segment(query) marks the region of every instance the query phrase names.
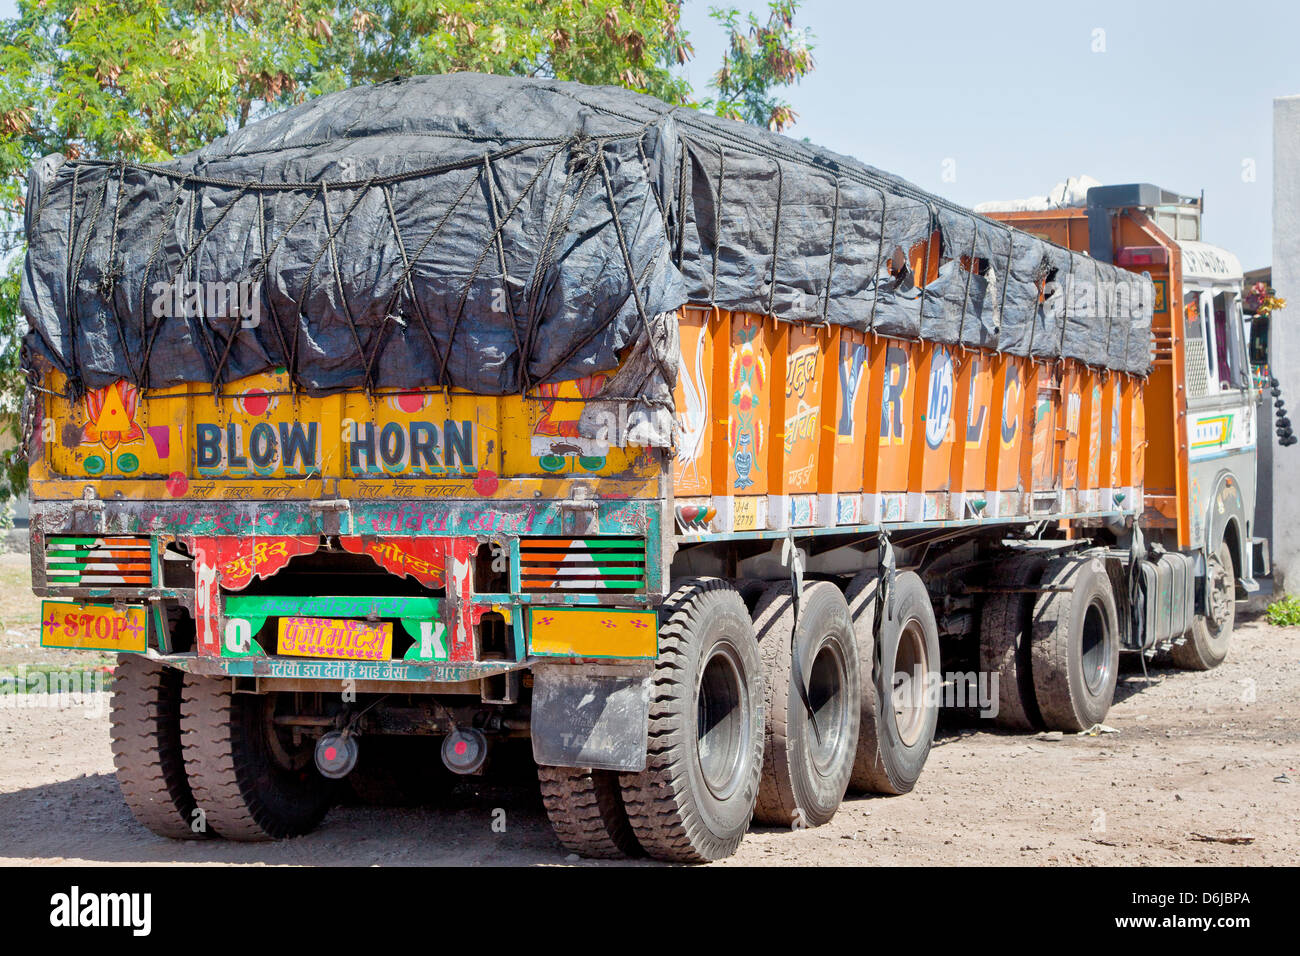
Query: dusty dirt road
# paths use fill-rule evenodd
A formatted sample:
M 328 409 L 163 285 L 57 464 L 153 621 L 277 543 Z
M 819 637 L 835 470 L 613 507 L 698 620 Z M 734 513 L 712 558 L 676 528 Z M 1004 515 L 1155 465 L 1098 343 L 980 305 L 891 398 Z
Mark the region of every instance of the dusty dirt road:
M 728 865 L 979 864 L 1294 864 L 1300 854 L 1300 629 L 1282 630 L 1254 620 L 1240 625 L 1228 663 L 1207 674 L 1153 669 L 1149 684 L 1140 671 L 1123 673 L 1108 724 L 1120 732 L 1093 737 L 1044 738 L 990 732 L 978 720 L 946 721 L 916 792 L 902 798 L 850 797 L 829 825 L 797 833 L 757 827 Z M 383 864 L 561 864 L 572 861 L 551 836 L 525 753 L 484 781 L 460 784 L 437 805 L 415 809 L 335 808 L 315 834 L 274 844 L 175 843 L 154 836 L 136 824 L 121 802 L 110 755 L 105 694 L 89 706 L 18 708 L 11 694 L 0 708 L 0 863 Z

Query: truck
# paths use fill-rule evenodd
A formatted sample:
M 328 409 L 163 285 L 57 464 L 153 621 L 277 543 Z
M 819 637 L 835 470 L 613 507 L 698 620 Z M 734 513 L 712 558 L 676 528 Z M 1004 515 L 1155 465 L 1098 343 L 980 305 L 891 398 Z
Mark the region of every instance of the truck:
M 124 800 L 145 828 L 175 839 L 271 840 L 310 832 L 357 775 L 387 760 L 475 775 L 511 740 L 529 740 L 547 815 L 561 844 L 580 855 L 705 862 L 733 855 L 752 823 L 799 828 L 827 823 L 848 792 L 906 794 L 918 784 L 943 706 L 968 708 L 1004 729 L 1088 731 L 1107 717 L 1124 652 L 1206 670 L 1225 658 L 1238 600 L 1267 572 L 1267 544 L 1253 535 L 1255 395 L 1244 365 L 1239 270 L 1231 256 L 1199 242 L 1199 204 L 1145 184 L 1092 189 L 1086 209 L 982 217 L 847 156 L 625 91 L 538 79 L 456 74 L 398 80 L 314 99 L 164 164 L 46 157 L 30 176 L 23 292 L 33 588 L 43 599 L 42 644 L 116 651 L 111 742 Z

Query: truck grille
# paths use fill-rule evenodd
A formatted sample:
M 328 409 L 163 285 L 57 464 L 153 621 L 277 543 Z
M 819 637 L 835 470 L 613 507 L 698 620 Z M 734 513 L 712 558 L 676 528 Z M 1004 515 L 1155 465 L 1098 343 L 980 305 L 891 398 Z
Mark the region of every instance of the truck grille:
M 47 585 L 53 587 L 76 587 L 149 586 L 151 582 L 151 546 L 149 537 L 88 537 L 59 536 L 46 538 L 45 563 Z
M 602 590 L 635 591 L 645 589 L 645 540 L 625 537 L 588 537 L 584 538 L 523 538 L 519 541 L 521 588 L 525 591 L 541 591 L 554 589 L 598 591 Z

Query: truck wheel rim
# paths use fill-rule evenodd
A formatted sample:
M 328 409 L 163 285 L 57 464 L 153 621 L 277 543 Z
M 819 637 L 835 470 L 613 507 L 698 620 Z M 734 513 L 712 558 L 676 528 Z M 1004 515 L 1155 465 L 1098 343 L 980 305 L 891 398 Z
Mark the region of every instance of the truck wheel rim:
M 1110 647 L 1111 637 L 1106 622 L 1104 609 L 1098 601 L 1089 604 L 1084 618 L 1082 636 L 1081 660 L 1084 682 L 1090 694 L 1097 694 L 1105 684 L 1109 676 L 1110 666 Z
M 282 725 L 276 721 L 279 699 L 278 695 L 268 694 L 263 705 L 263 731 L 267 749 L 274 763 L 283 769 L 295 772 L 303 770 L 311 761 L 313 757 L 314 747 L 304 747 L 300 744 L 295 744 L 292 729 Z
M 749 748 L 749 695 L 738 653 L 730 643 L 719 643 L 712 650 L 702 669 L 697 695 L 697 759 L 702 779 L 715 798 L 721 801 L 731 796 L 740 784 L 744 768 L 744 756 Z
M 1229 618 L 1232 611 L 1230 589 L 1233 585 L 1230 576 L 1222 564 L 1216 558 L 1211 560 L 1211 591 L 1207 611 L 1208 624 L 1213 631 L 1217 633 Z
M 807 694 L 817 728 L 808 727 L 808 746 L 814 768 L 821 776 L 830 776 L 839 765 L 845 742 L 845 728 L 848 718 L 848 703 L 845 691 L 847 683 L 846 665 L 838 647 L 832 642 L 827 641 L 820 647 L 809 671 Z
M 895 656 L 892 683 L 892 694 L 896 727 L 899 738 L 905 746 L 911 747 L 919 741 L 926 718 L 925 690 L 924 683 L 929 670 L 925 636 L 921 623 L 915 619 L 910 619 L 901 631 Z

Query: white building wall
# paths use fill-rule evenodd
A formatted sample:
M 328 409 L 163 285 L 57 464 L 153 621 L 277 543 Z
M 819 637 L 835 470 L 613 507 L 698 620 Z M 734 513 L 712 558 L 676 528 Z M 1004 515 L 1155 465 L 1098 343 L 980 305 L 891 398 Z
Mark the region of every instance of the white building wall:
M 1272 281 L 1278 295 L 1287 300 L 1290 306 L 1278 314 L 1270 329 L 1274 374 L 1278 378 L 1292 425 L 1300 434 L 1300 95 L 1274 99 L 1273 218 Z M 1282 585 L 1291 570 L 1300 583 L 1300 489 L 1295 480 L 1300 471 L 1300 443 L 1285 449 L 1274 445 L 1273 452 L 1273 519 L 1274 539 L 1271 543 L 1277 583 Z M 1260 422 L 1259 442 L 1276 442 L 1270 415 Z M 1268 412 L 1272 412 L 1272 402 L 1267 403 Z

